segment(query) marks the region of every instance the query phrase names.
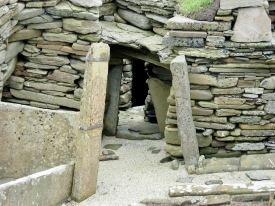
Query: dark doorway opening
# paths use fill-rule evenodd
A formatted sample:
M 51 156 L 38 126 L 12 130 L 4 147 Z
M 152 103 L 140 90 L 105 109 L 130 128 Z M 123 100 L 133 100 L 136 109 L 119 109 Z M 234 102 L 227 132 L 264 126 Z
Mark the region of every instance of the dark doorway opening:
M 145 71 L 145 67 L 144 63 L 146 62 L 139 60 L 133 60 L 133 73 L 132 92 L 132 106 L 141 106 L 145 104 L 145 100 L 148 94 L 148 90 L 149 90 L 148 86 L 146 82 L 148 78 L 148 76 L 146 72 Z

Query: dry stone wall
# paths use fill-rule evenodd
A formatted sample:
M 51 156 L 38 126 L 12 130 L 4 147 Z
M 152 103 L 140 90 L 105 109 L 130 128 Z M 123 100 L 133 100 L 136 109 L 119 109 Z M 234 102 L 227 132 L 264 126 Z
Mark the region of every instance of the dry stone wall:
M 176 1 L 156 0 L 152 1 L 122 0 L 113 1 L 109 0 L 100 1 L 70 0 L 65 1 L 55 0 L 42 1 L 16 0 L 1 0 L 0 5 L 0 96 L 5 101 L 52 109 L 67 108 L 78 110 L 80 105 L 79 101 L 82 92 L 83 76 L 85 69 L 85 56 L 92 42 L 103 42 L 109 44 L 112 51 L 116 44 L 125 47 L 121 54 L 138 50 L 136 54 L 140 58 L 155 65 L 154 72 L 157 77 L 169 85 L 172 78 L 170 73 L 162 68 L 168 68 L 171 61 L 178 55 L 185 55 L 189 66 L 189 76 L 190 80 L 193 118 L 195 123 L 201 154 L 224 157 L 237 156 L 244 154 L 274 152 L 275 148 L 274 140 L 275 118 L 274 47 L 275 43 L 273 37 L 275 14 L 275 1 L 258 0 L 256 1 L 220 0 L 220 7 L 213 22 L 196 21 L 175 14 Z M 166 140 L 165 150 L 172 155 L 181 157 L 180 144 L 177 134 L 176 110 L 172 87 L 168 101 L 170 105 L 167 115 Z M 130 106 L 131 86 L 131 62 L 129 57 L 114 58 L 117 52 L 112 52 L 111 65 L 123 65 L 123 78 L 121 86 L 121 109 Z
M 245 154 L 274 153 L 275 149 L 274 126 L 275 119 L 274 100 L 274 41 L 272 32 L 274 28 L 274 1 L 232 1 L 220 0 L 220 7 L 213 22 L 196 21 L 180 16 L 175 16 L 167 21 L 167 26 L 170 30 L 164 38 L 163 43 L 178 55 L 185 55 L 189 66 L 189 76 L 191 92 L 191 100 L 193 120 L 196 127 L 198 142 L 201 154 L 207 157 L 233 157 Z M 168 124 L 165 129 L 166 151 L 175 156 L 182 156 L 180 145 L 181 143 L 178 137 L 177 122 L 177 116 L 175 104 L 174 91 L 172 87 L 168 101 L 170 105 L 167 114 Z

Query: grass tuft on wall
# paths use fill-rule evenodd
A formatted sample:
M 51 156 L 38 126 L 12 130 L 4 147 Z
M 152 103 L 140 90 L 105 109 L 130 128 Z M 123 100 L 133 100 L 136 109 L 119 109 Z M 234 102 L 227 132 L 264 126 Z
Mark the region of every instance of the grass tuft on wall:
M 208 7 L 209 5 L 213 3 L 213 0 L 178 0 L 178 10 L 179 10 L 181 14 L 186 15 L 190 15 L 188 14 L 199 12 L 204 9 Z

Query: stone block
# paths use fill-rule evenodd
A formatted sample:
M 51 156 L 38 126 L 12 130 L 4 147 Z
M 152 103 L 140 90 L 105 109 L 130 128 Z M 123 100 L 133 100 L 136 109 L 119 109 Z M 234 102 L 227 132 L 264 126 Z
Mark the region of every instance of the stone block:
M 0 185 L 0 193 L 2 194 L 0 198 L 0 205 L 39 205 L 43 206 L 50 205 L 60 205 L 66 202 L 69 197 L 71 193 L 72 181 L 74 165 L 61 165 L 51 169 L 34 174 Z
M 232 9 L 244 7 L 256 7 L 263 6 L 263 0 L 252 0 L 254 1 L 248 0 L 221 0 L 220 3 L 220 8 L 224 10 L 230 9 L 230 10 Z
M 30 29 L 25 29 L 21 30 L 13 34 L 9 37 L 9 42 L 13 42 L 22 40 L 26 40 L 41 36 L 41 32 L 40 30 Z
M 38 29 L 42 30 L 43 29 L 48 29 L 61 28 L 63 25 L 62 21 L 57 20 L 55 21 L 46 23 L 30 24 L 27 26 L 27 29 Z
M 162 43 L 166 46 L 171 47 L 175 46 L 179 46 L 195 48 L 200 48 L 205 46 L 204 40 L 203 38 L 199 38 L 195 37 L 194 38 L 188 37 L 177 37 L 171 36 L 167 34 L 163 37 L 163 39 Z
M 264 8 L 265 7 L 257 7 L 253 8 L 243 8 L 238 10 L 238 15 L 233 31 L 234 32 L 232 37 L 231 38 L 232 41 L 237 42 L 252 42 L 271 41 L 272 37 L 271 26 L 271 21 L 266 12 Z
M 275 168 L 274 161 L 275 163 L 275 154 L 273 153 L 271 154 L 266 154 L 248 155 L 243 155 L 240 160 L 240 171 L 251 170 L 261 170 L 270 169 L 274 170 Z
M 71 31 L 82 34 L 95 33 L 101 30 L 101 27 L 99 22 L 98 21 L 84 20 L 72 18 L 63 18 L 63 28 L 68 31 Z
M 20 21 L 32 18 L 40 15 L 44 13 L 45 11 L 45 9 L 41 8 L 26 8 L 23 10 L 18 14 L 14 17 L 12 18 L 19 21 Z

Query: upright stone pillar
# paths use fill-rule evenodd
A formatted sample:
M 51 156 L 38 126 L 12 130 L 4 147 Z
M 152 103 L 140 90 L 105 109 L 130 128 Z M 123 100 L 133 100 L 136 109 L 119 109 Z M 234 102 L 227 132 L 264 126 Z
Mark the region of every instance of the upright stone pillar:
M 118 122 L 119 98 L 120 100 L 120 90 L 122 74 L 122 65 L 119 65 L 109 69 L 108 77 L 108 81 L 107 92 L 110 96 L 109 105 L 106 111 L 105 110 L 104 123 L 103 134 L 107 136 L 115 136 L 117 128 Z
M 186 61 L 185 56 L 181 55 L 182 56 L 178 56 L 171 62 L 170 67 L 173 77 L 173 87 L 175 91 L 176 110 L 177 114 L 178 130 L 178 134 L 181 141 L 181 145 L 186 167 L 193 165 L 197 165 L 199 154 L 198 143 L 196 135 L 196 131 L 195 126 L 193 122 L 191 105 L 190 94 L 190 85 L 188 75 L 188 70 Z
M 73 182 L 72 195 L 72 199 L 78 202 L 82 201 L 92 195 L 96 192 L 99 159 L 102 134 L 104 112 L 108 70 L 108 63 L 110 56 L 110 49 L 108 45 L 103 43 L 93 43 L 87 55 L 86 62 L 86 69 L 84 77 L 83 93 L 82 95 L 79 116 L 79 132 L 76 143 L 77 148 L 76 155 L 76 159 Z

